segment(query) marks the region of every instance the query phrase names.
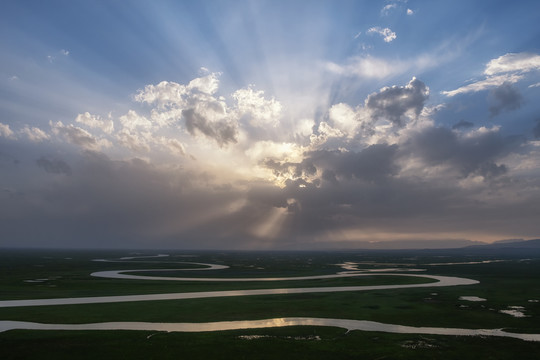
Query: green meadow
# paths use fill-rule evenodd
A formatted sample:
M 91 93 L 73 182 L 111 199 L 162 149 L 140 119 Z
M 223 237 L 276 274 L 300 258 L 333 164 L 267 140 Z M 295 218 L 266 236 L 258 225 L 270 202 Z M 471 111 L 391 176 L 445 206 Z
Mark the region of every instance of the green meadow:
M 481 281 L 477 285 L 327 293 L 271 295 L 114 303 L 0 308 L 0 319 L 49 323 L 80 323 L 122 321 L 163 322 L 204 322 L 263 319 L 281 317 L 312 317 L 366 320 L 410 326 L 503 329 L 511 332 L 540 334 L 540 256 L 525 257 L 521 254 L 471 254 L 449 251 L 253 252 L 195 252 L 161 251 L 171 256 L 111 262 L 91 261 L 95 259 L 113 259 L 138 255 L 127 251 L 32 251 L 2 250 L 0 257 L 0 300 L 101 296 L 273 288 L 320 287 L 425 283 L 433 280 L 414 277 L 386 276 L 271 282 L 205 282 L 129 280 L 90 277 L 94 271 L 130 269 L 171 269 L 197 266 L 174 263 L 183 261 L 229 265 L 225 270 L 148 272 L 152 276 L 209 277 L 284 277 L 333 274 L 344 270 L 338 264 L 352 262 L 362 269 L 424 269 L 426 274 L 464 277 Z M 45 331 L 13 330 L 0 333 L 0 359 L 54 358 L 169 359 L 187 356 L 191 358 L 286 358 L 335 359 L 364 358 L 420 359 L 490 358 L 494 359 L 533 358 L 540 352 L 540 343 L 505 338 L 425 335 L 354 331 L 337 328 L 303 326 L 280 328 L 197 333 L 174 333 L 139 331 Z M 523 318 L 503 312 L 515 306 L 522 307 Z M 487 299 L 479 302 L 461 300 L 462 295 Z M 138 251 L 140 256 L 157 254 L 149 251 Z

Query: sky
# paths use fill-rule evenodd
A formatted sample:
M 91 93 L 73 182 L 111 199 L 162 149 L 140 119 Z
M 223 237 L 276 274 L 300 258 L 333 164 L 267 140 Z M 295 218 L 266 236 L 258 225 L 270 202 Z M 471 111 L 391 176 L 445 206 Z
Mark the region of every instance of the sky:
M 265 1 L 5 0 L 0 3 L 0 247 L 239 249 L 339 249 L 419 244 L 426 248 L 510 239 L 540 238 L 540 9 L 539 1 L 417 1 L 279 0 Z

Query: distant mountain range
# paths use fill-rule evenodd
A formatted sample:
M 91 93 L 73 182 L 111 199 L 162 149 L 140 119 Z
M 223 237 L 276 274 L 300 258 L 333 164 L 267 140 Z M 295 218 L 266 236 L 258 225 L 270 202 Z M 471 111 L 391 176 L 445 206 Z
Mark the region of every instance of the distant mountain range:
M 413 240 L 377 241 L 357 243 L 354 249 L 361 250 L 411 250 L 415 251 L 422 250 L 428 251 L 435 250 L 459 252 L 486 253 L 498 253 L 502 251 L 517 252 L 522 253 L 530 250 L 536 253 L 540 250 L 540 239 L 529 240 L 517 239 L 512 239 L 497 241 L 493 243 L 483 243 L 485 242 L 457 239 L 449 239 L 447 240 Z
M 472 245 L 465 247 L 468 249 L 478 248 L 479 249 L 540 249 L 540 239 L 527 240 L 517 239 L 515 240 L 504 240 L 495 242 L 490 244 L 476 245 Z

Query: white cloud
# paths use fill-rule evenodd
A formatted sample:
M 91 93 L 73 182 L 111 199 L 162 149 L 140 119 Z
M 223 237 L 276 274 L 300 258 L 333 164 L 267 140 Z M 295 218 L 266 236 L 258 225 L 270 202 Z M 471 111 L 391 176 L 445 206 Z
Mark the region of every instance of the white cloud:
M 344 65 L 335 64 L 330 62 L 326 64 L 326 69 L 334 73 L 347 76 L 355 76 L 363 78 L 371 78 L 380 79 L 404 72 L 410 66 L 406 62 L 396 61 L 390 61 L 383 59 L 370 56 L 363 57 L 356 57 L 349 59 L 348 63 Z
M 381 15 L 389 15 L 387 14 L 391 11 L 390 10 L 397 8 L 397 4 L 396 3 L 392 3 L 384 6 L 381 10 Z
M 254 162 L 269 158 L 278 159 L 283 161 L 296 162 L 302 160 L 304 149 L 298 144 L 287 142 L 260 141 L 253 144 L 249 149 L 245 151 L 245 155 Z
M 228 107 L 223 97 L 214 96 L 219 87 L 219 73 L 212 73 L 192 80 L 186 85 L 164 81 L 156 85 L 148 85 L 134 96 L 135 101 L 158 105 L 151 112 L 151 120 L 159 127 L 170 126 L 179 120 L 183 120 L 186 130 L 193 136 L 201 135 L 213 139 L 222 147 L 228 144 L 237 142 L 238 126 L 237 114 Z M 268 101 L 261 97 L 261 93 L 255 93 L 250 95 L 240 96 L 240 103 L 248 110 L 261 119 L 269 121 L 279 104 L 272 100 Z M 153 124 L 147 119 L 131 110 L 128 114 L 120 118 L 125 128 L 131 131 L 136 127 L 150 129 Z
M 10 128 L 8 124 L 6 124 L 0 123 L 0 136 L 2 136 L 8 138 L 13 138 L 14 133 L 13 132 Z
M 314 120 L 309 118 L 304 118 L 294 122 L 294 133 L 299 136 L 303 137 L 307 137 L 311 135 L 313 131 L 313 127 L 315 124 Z
M 414 14 L 414 11 L 411 9 L 407 9 L 407 15 L 411 16 L 412 15 Z
M 54 134 L 61 137 L 68 142 L 82 147 L 86 149 L 97 150 L 103 145 L 107 146 L 107 142 L 100 142 L 91 134 L 85 130 L 81 128 L 75 126 L 71 124 L 65 125 L 60 121 L 53 123 L 51 120 L 50 125 Z
M 341 138 L 345 137 L 345 134 L 340 129 L 333 127 L 327 122 L 324 122 L 324 121 L 319 124 L 318 131 L 320 135 L 322 135 L 323 139 L 332 138 Z
M 345 64 L 337 64 L 329 61 L 325 65 L 326 70 L 339 75 L 348 76 L 352 76 L 370 79 L 383 79 L 389 77 L 403 74 L 407 72 L 412 73 L 419 73 L 431 68 L 439 66 L 446 61 L 452 58 L 453 55 L 441 52 L 437 52 L 432 54 L 428 53 L 420 54 L 413 58 L 406 59 L 402 60 L 398 59 L 389 60 L 368 55 L 364 56 L 357 56 L 349 58 Z
M 391 30 L 392 29 L 386 28 L 376 27 L 372 27 L 366 32 L 369 33 L 375 33 L 380 35 L 383 36 L 384 41 L 388 43 L 396 39 L 397 37 L 396 33 Z
M 219 89 L 219 79 L 220 73 L 211 73 L 203 77 L 196 78 L 190 81 L 187 86 L 174 82 L 163 81 L 156 85 L 148 85 L 143 89 L 138 91 L 134 98 L 138 102 L 143 102 L 157 105 L 159 109 L 174 107 L 178 107 L 182 108 L 188 106 L 195 100 L 205 96 L 212 95 Z
M 144 90 L 139 90 L 138 94 L 133 97 L 138 102 L 145 102 L 149 104 L 155 104 L 161 108 L 173 105 L 180 105 L 184 104 L 184 97 L 187 93 L 187 88 L 183 85 L 173 82 L 163 81 L 156 85 L 149 85 L 145 86 Z
M 540 70 L 540 55 L 529 53 L 509 53 L 490 61 L 486 66 L 484 73 L 487 77 L 483 80 L 478 81 L 451 91 L 442 91 L 441 93 L 448 96 L 454 96 L 460 94 L 471 92 L 475 92 L 500 86 L 506 83 L 512 84 L 521 80 L 525 77 L 524 73 L 536 70 Z M 534 87 L 534 85 L 528 87 Z
M 238 90 L 231 96 L 237 101 L 237 107 L 240 117 L 247 116 L 251 125 L 260 127 L 269 125 L 275 127 L 279 124 L 282 108 L 281 104 L 273 98 L 269 100 L 265 99 L 263 91 L 254 91 L 252 87 Z
M 119 143 L 123 146 L 127 148 L 136 152 L 146 152 L 150 151 L 150 147 L 145 139 L 143 134 L 135 133 L 126 128 L 117 133 L 116 137 Z
M 536 70 L 540 70 L 540 55 L 529 53 L 509 53 L 490 61 L 486 66 L 484 74 L 489 75 L 493 75 L 510 72 L 526 72 Z
M 124 128 L 131 131 L 135 130 L 137 128 L 148 129 L 152 127 L 152 123 L 145 117 L 139 114 L 133 110 L 129 110 L 128 113 L 120 117 L 119 119 Z
M 199 91 L 206 94 L 212 95 L 218 90 L 219 86 L 219 79 L 220 73 L 212 73 L 206 76 L 194 79 L 188 84 L 187 89 L 191 91 Z
M 163 147 L 170 152 L 179 155 L 185 155 L 186 153 L 184 145 L 179 141 L 176 139 L 161 137 L 157 139 L 156 138 L 156 143 L 160 144 Z
M 529 88 L 540 87 L 540 82 L 534 84 L 532 84 L 527 87 Z
M 167 109 L 167 110 L 155 108 L 151 110 L 151 116 L 150 114 L 151 121 L 159 127 L 163 127 L 170 126 L 179 121 L 182 117 L 182 109 L 176 108 Z
M 332 106 L 329 111 L 329 118 L 333 125 L 333 127 L 338 129 L 349 137 L 353 137 L 355 134 L 359 125 L 361 124 L 359 114 L 363 108 L 354 109 L 347 104 L 340 103 Z
M 93 115 L 88 112 L 84 112 L 86 113 L 80 114 L 76 117 L 76 121 L 92 128 L 97 128 L 108 134 L 112 133 L 114 129 L 114 124 L 110 114 L 108 119 L 103 119 L 98 115 Z
M 63 49 L 62 50 L 61 48 L 60 52 L 62 55 L 67 56 L 71 53 L 67 50 Z
M 27 124 L 21 131 L 20 129 L 20 133 L 24 134 L 30 141 L 35 142 L 40 142 L 46 140 L 50 138 L 50 136 L 42 130 L 38 128 L 34 127 L 29 127 Z
M 450 97 L 461 94 L 472 92 L 476 92 L 500 86 L 505 83 L 515 83 L 522 79 L 523 79 L 523 75 L 513 74 L 506 74 L 504 75 L 500 75 L 489 77 L 483 80 L 478 81 L 451 91 L 441 91 L 442 94 Z

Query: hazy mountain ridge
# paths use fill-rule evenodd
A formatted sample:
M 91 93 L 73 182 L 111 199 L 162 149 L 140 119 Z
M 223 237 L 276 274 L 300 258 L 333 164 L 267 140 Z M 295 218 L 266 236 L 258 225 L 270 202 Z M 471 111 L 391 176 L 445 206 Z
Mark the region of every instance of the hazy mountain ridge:
M 540 249 L 540 239 L 533 239 L 531 240 L 504 240 L 495 242 L 490 244 L 480 245 L 475 245 L 467 246 L 467 248 L 502 249 L 516 248 L 523 249 Z

